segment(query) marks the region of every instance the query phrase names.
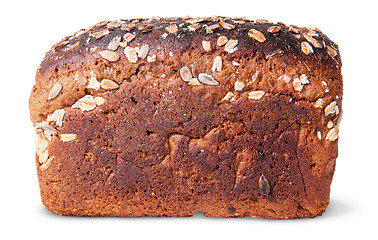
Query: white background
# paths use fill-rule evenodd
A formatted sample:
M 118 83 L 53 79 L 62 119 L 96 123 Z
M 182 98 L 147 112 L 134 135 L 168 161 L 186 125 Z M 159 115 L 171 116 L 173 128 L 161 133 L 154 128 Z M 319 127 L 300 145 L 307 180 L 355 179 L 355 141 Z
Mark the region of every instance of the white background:
M 376 152 L 378 148 L 377 114 L 378 60 L 378 50 L 377 10 L 372 1 L 303 1 L 234 1 L 208 1 L 204 0 L 178 1 L 113 1 L 109 0 L 97 1 L 0 1 L 0 66 L 1 70 L 0 89 L 1 162 L 0 169 L 0 197 L 1 219 L 7 221 L 1 224 L 0 236 L 11 236 L 3 239 L 22 239 L 19 237 L 37 239 L 121 239 L 193 239 L 197 238 L 221 239 L 225 238 L 268 239 L 274 238 L 281 239 L 341 239 L 347 237 L 377 239 L 377 182 L 378 158 Z M 332 186 L 330 206 L 323 216 L 312 219 L 288 220 L 240 219 L 212 219 L 197 215 L 191 218 L 102 218 L 64 217 L 52 214 L 45 210 L 40 200 L 37 176 L 34 161 L 34 134 L 28 111 L 28 99 L 34 80 L 35 71 L 51 46 L 65 36 L 103 20 L 113 20 L 123 18 L 161 16 L 211 16 L 215 15 L 247 17 L 251 19 L 265 18 L 272 21 L 319 28 L 334 41 L 339 44 L 343 65 L 342 71 L 344 78 L 344 113 L 339 142 L 339 156 Z

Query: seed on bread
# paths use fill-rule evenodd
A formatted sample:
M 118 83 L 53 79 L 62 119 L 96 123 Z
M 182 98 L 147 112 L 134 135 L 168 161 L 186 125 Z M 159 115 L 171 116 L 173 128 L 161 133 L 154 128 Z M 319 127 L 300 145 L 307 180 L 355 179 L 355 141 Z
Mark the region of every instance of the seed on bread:
M 274 33 L 278 33 L 281 29 L 281 27 L 279 26 L 272 26 L 268 28 L 267 31 L 268 32 L 274 34 Z
M 222 69 L 222 57 L 220 56 L 216 56 L 214 59 L 212 67 L 212 72 L 216 72 L 216 71 L 220 72 Z
M 234 101 L 237 100 L 233 97 L 235 96 L 234 93 L 230 92 L 227 92 L 225 96 L 220 100 L 223 101 L 228 101 L 232 102 L 230 101 Z
M 72 108 L 76 108 L 81 110 L 82 111 L 90 111 L 96 108 L 97 105 L 96 104 L 94 97 L 91 95 L 86 95 L 75 102 L 71 107 Z
M 234 39 L 230 39 L 226 44 L 225 46 L 225 50 L 226 52 L 231 53 L 235 52 L 237 50 L 238 40 Z
M 60 140 L 63 142 L 67 142 L 75 140 L 77 136 L 76 134 L 60 134 Z
M 259 183 L 258 184 L 260 192 L 262 195 L 266 195 L 270 193 L 270 187 L 268 179 L 263 175 L 261 175 L 259 179 Z
M 105 103 L 105 99 L 101 97 L 94 97 L 94 100 L 97 106 L 99 106 Z
M 62 85 L 59 83 L 55 83 L 50 90 L 48 94 L 48 98 L 46 99 L 50 100 L 55 98 L 60 93 L 62 89 Z
M 148 55 L 149 49 L 149 45 L 145 44 L 139 49 L 138 53 L 138 57 L 142 59 L 143 59 Z
M 120 57 L 121 56 L 117 53 L 113 51 L 108 50 L 104 50 L 99 52 L 100 56 L 107 60 L 112 62 L 117 61 Z
M 211 75 L 204 73 L 200 73 L 198 77 L 198 80 L 202 83 L 206 85 L 214 86 L 219 85 L 219 81 L 218 83 Z
M 179 72 L 180 72 L 180 75 L 183 81 L 187 82 L 191 80 L 193 78 L 192 74 L 190 70 L 187 66 L 185 66 L 181 68 Z
M 248 33 L 248 37 L 249 36 L 254 39 L 261 43 L 265 42 L 266 40 L 266 38 L 263 33 L 255 29 L 250 29 Z
M 125 55 L 129 61 L 129 62 L 134 63 L 136 63 L 138 58 L 138 57 L 137 53 L 133 47 L 131 47 L 127 46 L 126 48 L 125 46 L 124 53 Z
M 119 85 L 115 82 L 111 80 L 107 79 L 103 79 L 100 84 L 101 88 L 102 88 L 106 90 L 113 90 L 119 88 Z
M 332 128 L 327 134 L 325 139 L 329 141 L 334 141 L 338 138 L 339 134 L 339 130 L 336 128 Z
M 113 38 L 109 43 L 107 47 L 107 49 L 113 51 L 117 49 L 118 48 L 121 41 L 121 36 L 117 36 Z
M 85 84 L 86 86 L 87 80 L 85 76 L 84 76 L 79 72 L 75 72 L 74 78 L 79 84 L 84 86 Z
M 94 72 L 92 70 L 91 72 L 91 76 L 88 83 L 87 88 L 97 90 L 99 90 L 101 86 L 100 82 L 97 81 L 97 78 Z
M 220 21 L 219 24 L 225 29 L 230 30 L 235 28 L 235 26 L 226 22 L 222 21 Z
M 172 24 L 170 25 L 165 28 L 167 32 L 174 34 L 176 34 L 178 30 L 178 28 L 176 24 Z
M 201 84 L 198 79 L 199 78 L 193 78 L 188 81 L 188 85 L 193 86 L 197 86 L 201 85 Z
M 207 52 L 211 51 L 211 43 L 208 41 L 202 41 L 202 45 L 203 49 Z
M 248 99 L 255 100 L 259 100 L 265 95 L 265 91 L 259 90 L 255 90 L 257 91 L 253 91 L 249 92 Z
M 336 101 L 332 101 L 325 109 L 324 112 L 325 112 L 325 116 L 329 116 L 328 115 L 336 113 L 337 115 L 338 110 L 337 103 Z
M 237 80 L 234 85 L 234 90 L 236 91 L 240 91 L 245 87 L 245 83 L 241 81 Z
M 225 36 L 219 36 L 217 40 L 217 46 L 223 46 L 224 45 L 228 42 L 228 38 Z
M 301 42 L 301 48 L 302 52 L 303 52 L 307 55 L 308 55 L 314 52 L 313 48 L 311 46 L 308 42 L 304 41 L 305 42 Z

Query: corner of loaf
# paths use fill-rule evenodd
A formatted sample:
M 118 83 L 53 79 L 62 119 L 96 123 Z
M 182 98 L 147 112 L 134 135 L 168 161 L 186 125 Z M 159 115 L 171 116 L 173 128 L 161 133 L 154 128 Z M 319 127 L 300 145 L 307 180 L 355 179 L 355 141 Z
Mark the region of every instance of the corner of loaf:
M 337 45 L 316 28 L 305 28 L 262 20 L 223 17 L 195 18 L 176 18 L 126 19 L 114 21 L 103 21 L 87 29 L 83 29 L 55 44 L 46 55 L 37 71 L 36 80 L 29 99 L 30 115 L 36 131 L 36 162 L 42 202 L 49 211 L 62 215 L 89 216 L 190 216 L 201 210 L 205 216 L 218 217 L 302 218 L 320 216 L 327 208 L 338 149 L 338 135 L 342 112 L 342 83 L 340 54 Z

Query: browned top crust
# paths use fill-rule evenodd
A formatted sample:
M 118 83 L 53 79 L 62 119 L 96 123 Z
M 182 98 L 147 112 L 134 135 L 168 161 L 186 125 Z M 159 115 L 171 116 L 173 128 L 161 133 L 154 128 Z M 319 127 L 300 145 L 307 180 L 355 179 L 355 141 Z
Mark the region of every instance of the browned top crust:
M 211 69 L 215 56 L 223 56 L 223 66 L 237 65 L 250 59 L 271 62 L 271 76 L 260 76 L 257 83 L 244 81 L 249 90 L 262 90 L 266 92 L 285 94 L 299 100 L 306 100 L 313 102 L 320 98 L 332 97 L 328 102 L 337 99 L 337 104 L 341 107 L 342 84 L 341 71 L 341 62 L 338 46 L 319 30 L 315 28 L 304 28 L 261 20 L 254 21 L 242 18 L 211 17 L 207 18 L 188 18 L 167 18 L 133 19 L 101 22 L 87 29 L 83 29 L 55 44 L 46 55 L 39 68 L 36 75 L 36 84 L 31 92 L 30 103 L 31 119 L 35 123 L 44 119 L 56 109 L 70 106 L 90 91 L 84 87 L 74 85 L 65 79 L 75 78 L 74 73 L 79 70 L 96 71 L 97 76 L 107 77 L 112 76 L 114 81 L 120 84 L 134 74 L 138 67 L 153 62 L 159 63 L 170 62 L 177 66 L 166 78 L 180 78 L 180 68 L 187 64 L 180 61 L 180 56 L 194 54 L 204 56 L 204 66 L 201 72 L 212 74 Z M 305 74 L 312 84 L 307 84 L 305 89 L 298 91 L 295 86 L 285 87 L 277 83 L 277 79 L 285 74 L 289 75 L 293 79 Z M 247 73 L 237 69 L 235 79 L 250 78 L 254 73 Z M 225 76 L 214 77 L 220 85 L 228 82 Z M 295 71 L 288 73 L 284 71 L 287 66 L 294 66 Z M 96 69 L 96 65 L 105 65 L 109 67 L 108 69 Z M 235 85 L 230 84 L 230 92 Z M 329 82 L 324 81 L 331 78 Z

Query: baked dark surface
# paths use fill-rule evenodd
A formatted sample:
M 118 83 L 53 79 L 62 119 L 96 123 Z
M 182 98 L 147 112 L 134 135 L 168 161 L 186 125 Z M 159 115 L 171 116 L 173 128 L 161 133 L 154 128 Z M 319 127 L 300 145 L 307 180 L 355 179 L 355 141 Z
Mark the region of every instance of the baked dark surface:
M 48 211 L 64 215 L 109 216 L 190 216 L 202 210 L 206 216 L 227 217 L 299 218 L 317 216 L 324 212 L 329 202 L 330 188 L 337 155 L 338 129 L 341 114 L 342 82 L 340 56 L 336 45 L 317 29 L 303 28 L 260 20 L 254 22 L 246 19 L 214 17 L 199 19 L 184 18 L 170 19 L 134 19 L 100 23 L 88 29 L 82 30 L 56 44 L 46 55 L 36 75 L 36 82 L 29 101 L 31 118 L 37 129 L 37 156 L 36 161 L 42 200 Z M 96 104 L 90 103 L 90 111 L 82 110 L 76 103 L 85 96 L 96 97 Z M 117 84 L 110 89 L 102 85 L 97 90 L 90 86 L 91 78 L 100 82 L 105 78 Z M 217 43 L 220 36 L 238 41 L 233 50 Z M 104 53 L 117 36 L 121 36 L 121 46 L 116 45 L 116 50 Z M 189 82 L 180 74 L 182 67 L 188 67 L 194 80 Z M 140 54 L 135 62 L 126 56 L 125 47 Z M 65 110 L 60 125 L 52 116 L 55 110 Z M 213 62 L 217 55 L 223 60 L 221 69 L 213 71 Z M 214 85 L 204 82 L 199 75 L 204 73 L 214 78 Z M 129 32 L 135 37 L 125 45 L 123 36 Z M 147 56 L 142 56 L 142 45 L 148 45 Z M 255 97 L 256 91 L 263 91 L 263 96 Z M 236 81 L 243 83 L 241 89 L 236 87 Z M 54 85 L 59 91 L 52 90 Z

